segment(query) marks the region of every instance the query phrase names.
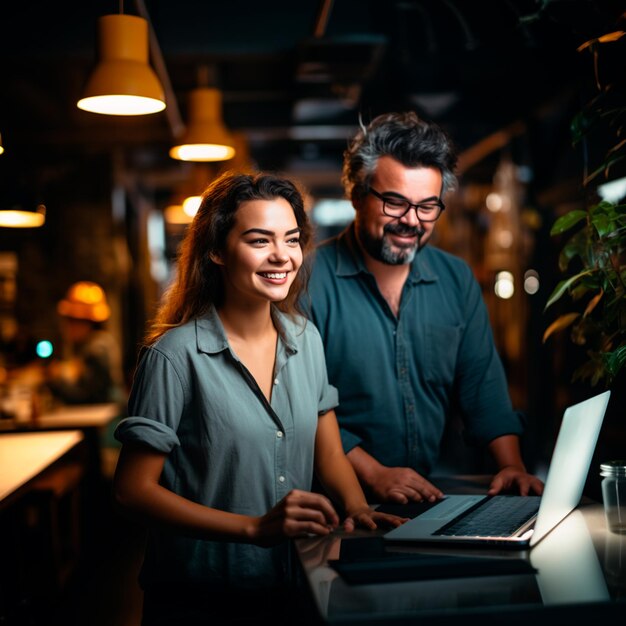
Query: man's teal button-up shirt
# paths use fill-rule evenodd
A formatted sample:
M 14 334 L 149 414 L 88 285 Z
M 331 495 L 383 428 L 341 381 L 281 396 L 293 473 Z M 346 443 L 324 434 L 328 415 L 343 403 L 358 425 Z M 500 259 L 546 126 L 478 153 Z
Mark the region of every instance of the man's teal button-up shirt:
M 321 335 L 324 344 L 329 380 L 339 391 L 338 417 L 345 451 L 359 445 L 385 466 L 410 467 L 427 476 L 437 461 L 446 420 L 453 407 L 463 417 L 467 439 L 483 445 L 504 434 L 522 434 L 522 416 L 512 408 L 502 364 L 495 347 L 488 315 L 480 288 L 469 267 L 463 260 L 430 246 L 423 248 L 416 256 L 403 289 L 398 317 L 394 315 L 378 288 L 374 277 L 366 268 L 351 225 L 339 236 L 320 245 L 316 252 L 309 289 L 311 316 Z

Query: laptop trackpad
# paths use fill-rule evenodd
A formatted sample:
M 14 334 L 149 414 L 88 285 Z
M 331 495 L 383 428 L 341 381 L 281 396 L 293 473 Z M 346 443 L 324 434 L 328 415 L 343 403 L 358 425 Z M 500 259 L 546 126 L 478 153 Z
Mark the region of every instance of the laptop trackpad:
M 429 520 L 448 521 L 453 519 L 487 497 L 483 495 L 468 496 L 470 495 L 446 496 L 439 504 L 438 504 L 418 517 L 421 520 Z
M 417 540 L 429 537 L 442 526 L 486 498 L 484 495 L 447 495 L 443 500 L 402 525 L 390 531 L 384 535 L 385 539 L 402 540 Z

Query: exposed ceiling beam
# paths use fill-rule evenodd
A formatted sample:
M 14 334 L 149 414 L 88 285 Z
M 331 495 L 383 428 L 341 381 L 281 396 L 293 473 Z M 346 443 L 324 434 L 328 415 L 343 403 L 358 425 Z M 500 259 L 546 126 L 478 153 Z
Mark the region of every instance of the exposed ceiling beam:
M 526 129 L 526 125 L 519 121 L 517 121 L 512 124 L 496 132 L 491 134 L 464 151 L 459 156 L 457 166 L 457 171 L 462 174 L 481 161 L 492 153 L 507 146 L 513 138 L 517 137 L 523 134 Z
M 321 0 L 314 28 L 314 37 L 319 38 L 324 36 L 326 31 L 327 25 L 331 10 L 332 10 L 333 0 Z

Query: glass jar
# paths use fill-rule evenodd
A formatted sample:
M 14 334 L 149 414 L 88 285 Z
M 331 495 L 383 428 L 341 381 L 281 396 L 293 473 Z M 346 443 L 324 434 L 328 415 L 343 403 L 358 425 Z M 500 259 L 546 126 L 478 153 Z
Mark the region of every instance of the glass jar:
M 600 473 L 603 478 L 601 486 L 605 513 L 608 528 L 612 532 L 620 534 L 626 534 L 626 460 L 615 460 L 600 464 Z

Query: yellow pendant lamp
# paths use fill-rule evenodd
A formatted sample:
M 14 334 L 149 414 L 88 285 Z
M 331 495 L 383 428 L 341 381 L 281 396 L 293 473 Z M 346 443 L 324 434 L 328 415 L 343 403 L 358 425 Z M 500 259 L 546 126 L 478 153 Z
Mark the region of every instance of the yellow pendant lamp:
M 0 227 L 13 228 L 35 228 L 43 226 L 45 219 L 46 208 L 44 204 L 39 204 L 34 211 L 25 209 L 18 205 L 8 209 L 0 210 Z
M 166 106 L 163 88 L 157 76 L 148 63 L 148 23 L 143 17 L 121 14 L 100 16 L 98 24 L 100 61 L 89 80 L 82 99 L 77 102 L 77 107 L 83 110 L 108 115 L 140 115 L 156 113 L 163 110 Z
M 189 93 L 189 112 L 187 128 L 177 145 L 171 148 L 169 153 L 172 158 L 184 161 L 193 161 L 204 162 L 228 160 L 235 155 L 234 140 L 222 121 L 222 96 L 219 89 L 210 87 L 198 87 Z

